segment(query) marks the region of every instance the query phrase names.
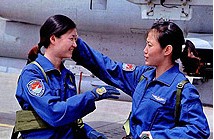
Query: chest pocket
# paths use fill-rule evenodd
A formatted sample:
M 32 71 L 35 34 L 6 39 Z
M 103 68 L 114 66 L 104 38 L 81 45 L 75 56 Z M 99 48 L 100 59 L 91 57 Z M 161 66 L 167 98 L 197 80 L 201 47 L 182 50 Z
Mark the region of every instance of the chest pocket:
M 156 121 L 160 122 L 163 118 L 161 117 L 167 116 L 171 116 L 172 118 L 170 119 L 173 119 L 173 111 L 174 108 L 168 104 L 168 102 L 166 98 L 158 95 L 153 92 L 154 91 L 148 90 L 147 90 L 143 98 L 140 102 L 138 107 L 136 108 L 135 112 L 133 112 L 137 120 L 139 119 L 144 124 L 144 128 L 145 128 L 148 130 L 150 130 L 150 128 L 154 123 L 158 123 Z
M 153 125 L 163 125 L 164 127 L 164 122 L 168 120 L 174 120 L 174 114 L 173 116 L 174 106 L 172 106 L 169 102 L 167 98 L 159 96 L 154 93 L 151 93 L 147 103 L 144 104 L 145 108 L 148 110 L 146 114 L 150 114 L 150 117 L 146 116 L 149 118 L 146 118 L 151 120 L 148 120 L 147 128 L 150 132 L 151 129 L 152 131 Z M 145 123 L 147 123 L 146 121 Z

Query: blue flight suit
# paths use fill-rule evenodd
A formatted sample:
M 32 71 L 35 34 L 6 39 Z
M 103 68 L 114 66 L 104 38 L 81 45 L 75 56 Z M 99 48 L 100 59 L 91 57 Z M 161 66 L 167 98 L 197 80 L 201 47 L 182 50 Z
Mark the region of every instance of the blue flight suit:
M 48 78 L 48 83 L 47 83 L 43 74 L 39 67 L 32 63 L 26 66 L 21 73 L 19 79 L 16 93 L 16 97 L 20 105 L 23 110 L 35 110 L 40 117 L 51 126 L 51 128 L 42 130 L 35 130 L 28 132 L 22 132 L 22 138 L 43 138 L 45 139 L 52 138 L 56 139 L 61 138 L 75 138 L 74 134 L 74 130 L 72 127 L 72 123 L 78 119 L 83 117 L 91 112 L 95 110 L 95 97 L 90 91 L 77 95 L 77 91 L 75 83 L 75 78 L 72 72 L 65 68 L 63 64 L 60 66 L 62 67 L 61 72 L 55 69 L 52 63 L 45 57 L 40 54 L 36 60 L 43 68 Z
M 170 138 L 176 139 L 177 138 L 209 138 L 210 132 L 207 120 L 203 111 L 202 104 L 199 98 L 199 94 L 195 86 L 190 83 L 185 84 L 182 92 L 181 101 L 181 108 L 179 122 L 179 126 L 175 126 L 175 118 L 174 114 L 176 101 L 176 96 L 177 84 L 183 80 L 187 80 L 186 79 L 185 75 L 179 71 L 179 66 L 180 65 L 176 64 L 171 68 L 155 80 L 155 73 L 156 69 L 154 67 L 146 66 L 138 66 L 128 65 L 120 62 L 116 62 L 112 60 L 108 57 L 100 53 L 89 46 L 85 42 L 78 38 L 77 44 L 78 46 L 75 50 L 72 58 L 79 64 L 83 66 L 89 70 L 99 78 L 108 84 L 116 87 L 124 91 L 124 92 L 132 97 L 132 112 L 130 118 L 130 128 L 131 134 L 133 138 L 140 138 L 140 134 L 144 131 L 150 131 L 153 138 L 167 139 Z M 141 75 L 145 77 L 141 82 L 140 79 Z

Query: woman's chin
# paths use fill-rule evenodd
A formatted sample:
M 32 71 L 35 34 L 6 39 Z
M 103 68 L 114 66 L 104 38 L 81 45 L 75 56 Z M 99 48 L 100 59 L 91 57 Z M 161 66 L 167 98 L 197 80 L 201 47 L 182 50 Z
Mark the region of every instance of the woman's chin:
M 149 66 L 149 64 L 146 60 L 145 62 L 146 63 L 144 64 Z

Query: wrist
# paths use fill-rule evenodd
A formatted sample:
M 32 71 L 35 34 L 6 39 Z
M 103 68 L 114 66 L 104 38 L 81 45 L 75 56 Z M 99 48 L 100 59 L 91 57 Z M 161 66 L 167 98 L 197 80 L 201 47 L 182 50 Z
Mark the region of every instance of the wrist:
M 95 100 L 96 100 L 100 97 L 93 91 L 89 92 L 93 95 L 94 99 Z

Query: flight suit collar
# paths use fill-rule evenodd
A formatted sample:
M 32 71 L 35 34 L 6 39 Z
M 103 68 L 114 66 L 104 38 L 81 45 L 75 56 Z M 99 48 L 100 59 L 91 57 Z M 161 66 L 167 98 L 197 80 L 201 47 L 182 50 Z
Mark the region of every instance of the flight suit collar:
M 159 77 L 158 76 L 157 80 L 169 86 L 173 83 L 174 80 L 180 72 L 179 70 L 179 66 L 180 65 L 176 64 L 175 65 L 164 73 Z
M 165 84 L 169 86 L 171 85 L 178 74 L 180 73 L 179 69 L 179 65 L 176 63 L 173 67 L 168 70 L 159 77 L 156 79 L 155 80 Z M 143 74 L 145 78 L 146 77 L 148 81 L 150 81 L 154 80 L 155 76 L 155 73 L 156 69 L 154 67 L 153 69 L 147 71 Z
M 58 71 L 51 62 L 52 61 L 50 61 L 45 57 L 43 55 L 39 54 L 36 60 L 42 67 L 46 73 L 47 72 L 54 71 L 54 70 L 59 72 L 61 75 L 61 73 L 65 75 L 68 73 L 71 75 L 72 75 L 72 73 L 66 69 L 64 65 L 63 64 L 62 62 L 61 67 L 61 72 Z
M 36 60 L 42 67 L 46 73 L 47 72 L 53 70 L 55 70 L 55 67 L 54 66 L 47 58 L 40 54 L 38 54 L 38 56 Z

